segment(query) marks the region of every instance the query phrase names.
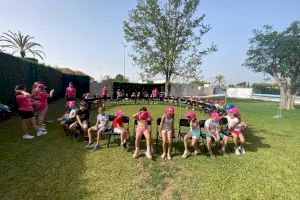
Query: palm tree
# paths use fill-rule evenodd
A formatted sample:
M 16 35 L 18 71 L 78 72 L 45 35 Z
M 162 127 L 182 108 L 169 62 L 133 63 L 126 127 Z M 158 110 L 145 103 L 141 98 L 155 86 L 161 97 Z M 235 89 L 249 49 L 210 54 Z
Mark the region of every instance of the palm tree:
M 31 42 L 31 41 L 34 37 L 27 35 L 26 36 L 22 35 L 20 31 L 17 33 L 13 33 L 12 31 L 8 31 L 8 33 L 4 33 L 3 36 L 0 37 L 0 42 L 5 42 L 5 44 L 1 45 L 0 46 L 1 47 L 4 49 L 5 48 L 11 49 L 13 50 L 12 54 L 19 52 L 22 58 L 26 57 L 26 53 L 31 53 L 34 57 L 37 56 L 41 58 L 43 60 L 44 56 L 45 58 L 45 54 L 42 50 L 36 49 L 35 50 L 36 47 L 40 48 L 44 49 L 43 48 L 40 44 L 35 42 Z
M 225 80 L 225 76 L 224 76 L 220 74 L 216 76 L 215 79 L 217 83 L 218 81 L 218 86 L 221 86 L 221 83 Z

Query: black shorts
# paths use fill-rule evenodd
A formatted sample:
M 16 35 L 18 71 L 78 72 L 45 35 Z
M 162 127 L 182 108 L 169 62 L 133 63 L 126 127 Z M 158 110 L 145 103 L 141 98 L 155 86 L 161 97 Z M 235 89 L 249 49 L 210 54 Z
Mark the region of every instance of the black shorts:
M 103 98 L 106 102 L 107 98 L 107 95 L 103 95 Z
M 76 99 L 74 98 L 67 98 L 67 101 L 74 101 Z
M 18 111 L 19 115 L 22 119 L 29 119 L 33 117 L 34 117 L 34 115 L 33 111 Z

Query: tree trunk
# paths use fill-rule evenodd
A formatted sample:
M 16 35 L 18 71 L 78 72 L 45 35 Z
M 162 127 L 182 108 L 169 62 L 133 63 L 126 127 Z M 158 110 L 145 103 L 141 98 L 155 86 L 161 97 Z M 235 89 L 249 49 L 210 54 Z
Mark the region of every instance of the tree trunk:
M 165 94 L 168 98 L 169 94 L 169 89 L 170 81 L 166 79 L 165 84 Z

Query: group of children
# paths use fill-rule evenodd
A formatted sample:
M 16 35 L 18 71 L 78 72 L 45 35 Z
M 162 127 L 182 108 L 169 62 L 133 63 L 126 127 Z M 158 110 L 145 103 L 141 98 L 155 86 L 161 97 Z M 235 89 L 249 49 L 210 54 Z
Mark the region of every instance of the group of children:
M 209 119 L 204 122 L 204 131 L 201 131 L 200 125 L 195 112 L 189 111 L 185 115 L 189 123 L 189 130 L 183 137 L 185 151 L 181 157 L 186 158 L 191 155 L 188 145 L 190 140 L 194 151 L 194 156 L 200 153 L 198 145 L 199 139 L 203 140 L 208 151 L 208 155 L 212 158 L 215 157 L 212 151 L 212 145 L 214 141 L 221 144 L 220 153 L 227 157 L 226 148 L 231 134 L 235 147 L 235 155 L 245 154 L 244 144 L 245 140 L 244 135 L 245 123 L 241 121 L 239 109 L 231 104 L 226 107 L 227 115 L 221 116 L 216 112 L 212 112 Z M 101 135 L 106 132 L 111 131 L 120 135 L 121 146 L 127 149 L 127 141 L 129 134 L 124 125 L 124 120 L 125 114 L 123 110 L 116 110 L 114 117 L 110 119 L 109 115 L 105 113 L 105 107 L 99 107 L 96 122 L 94 126 L 90 126 L 90 114 L 86 102 L 82 101 L 78 107 L 72 96 L 77 92 L 72 89 L 73 85 L 71 83 L 66 91 L 67 105 L 66 103 L 67 112 L 59 119 L 60 125 L 68 135 L 81 133 L 84 137 L 88 138 L 88 142 L 85 147 L 92 150 L 94 152 L 100 150 L 100 143 Z M 36 132 L 36 136 L 40 136 L 47 133 L 46 127 L 44 123 L 47 118 L 48 106 L 48 98 L 53 96 L 54 90 L 51 90 L 49 94 L 46 91 L 46 86 L 39 82 L 35 82 L 32 87 L 32 93 L 28 93 L 23 85 L 19 85 L 15 87 L 16 96 L 16 100 L 19 106 L 18 111 L 21 118 L 21 127 L 23 135 L 23 139 L 32 139 L 35 137 L 27 132 L 30 124 Z M 152 159 L 151 144 L 151 131 L 149 127 L 152 118 L 146 107 L 141 107 L 139 111 L 132 116 L 136 123 L 135 136 L 135 150 L 132 158 L 137 158 L 140 153 L 140 143 L 143 136 L 146 140 L 146 144 L 147 148 L 145 154 L 147 158 Z M 174 107 L 168 106 L 161 118 L 159 134 L 162 139 L 162 153 L 161 158 L 171 160 L 172 140 L 174 136 L 174 124 L 175 118 Z M 228 135 L 221 130 L 220 122 L 224 117 L 227 121 Z M 97 136 L 95 144 L 93 140 L 95 132 Z M 108 124 L 110 120 L 113 120 L 112 125 Z
M 16 101 L 18 105 L 18 112 L 21 118 L 21 130 L 23 135 L 23 139 L 32 139 L 35 137 L 27 132 L 30 125 L 36 132 L 37 137 L 47 134 L 47 130 L 46 127 L 45 122 L 47 118 L 48 108 L 48 98 L 53 96 L 54 90 L 52 89 L 49 94 L 46 91 L 46 86 L 40 82 L 35 82 L 32 87 L 31 93 L 26 92 L 26 88 L 22 85 L 17 85 L 15 88 L 16 97 Z

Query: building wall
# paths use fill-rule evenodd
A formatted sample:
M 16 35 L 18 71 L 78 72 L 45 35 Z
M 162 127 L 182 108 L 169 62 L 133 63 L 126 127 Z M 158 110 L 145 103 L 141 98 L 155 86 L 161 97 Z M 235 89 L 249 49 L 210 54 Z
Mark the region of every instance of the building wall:
M 240 98 L 252 98 L 253 89 L 251 88 L 228 88 L 227 91 L 227 97 Z

